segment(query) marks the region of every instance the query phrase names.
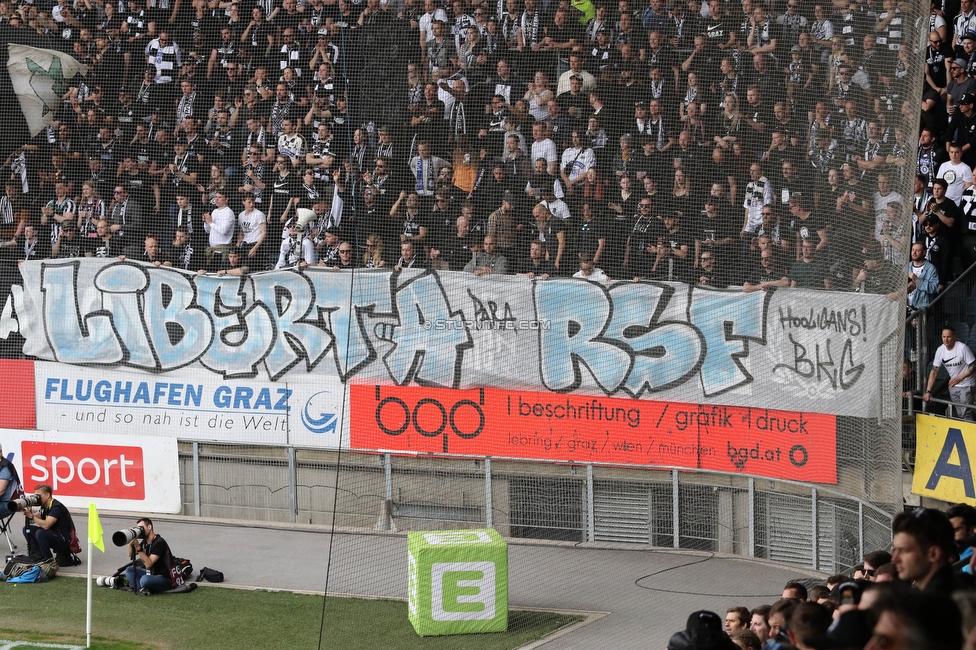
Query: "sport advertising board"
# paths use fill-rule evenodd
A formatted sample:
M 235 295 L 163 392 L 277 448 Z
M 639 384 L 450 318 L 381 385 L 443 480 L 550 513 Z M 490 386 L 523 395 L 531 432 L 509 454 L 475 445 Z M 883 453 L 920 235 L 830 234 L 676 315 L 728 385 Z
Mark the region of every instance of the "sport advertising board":
M 177 444 L 176 438 L 122 436 L 105 434 L 33 431 L 0 429 L 4 453 L 16 466 L 26 492 L 31 492 L 40 484 L 52 485 L 54 496 L 71 509 L 87 509 L 89 502 L 95 502 L 99 508 L 135 512 L 180 513 L 181 507 Z

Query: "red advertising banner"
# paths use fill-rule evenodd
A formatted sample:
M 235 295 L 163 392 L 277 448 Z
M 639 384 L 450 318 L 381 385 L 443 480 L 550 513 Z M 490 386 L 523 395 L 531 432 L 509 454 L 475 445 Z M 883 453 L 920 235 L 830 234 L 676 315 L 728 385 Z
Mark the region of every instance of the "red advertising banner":
M 34 362 L 30 360 L 0 360 L 0 375 L 4 381 L 4 399 L 0 401 L 0 428 L 21 429 L 36 429 L 36 417 L 34 387 Z
M 22 444 L 23 464 L 22 480 L 26 491 L 31 492 L 40 484 L 50 484 L 56 496 L 68 496 L 138 500 L 145 500 L 145 478 L 142 448 L 138 446 L 130 446 L 37 442 L 24 440 Z
M 361 450 L 459 455 L 634 465 L 648 465 L 711 470 L 820 483 L 836 484 L 836 415 L 742 407 L 659 402 L 503 390 L 491 388 L 461 390 L 369 385 L 352 385 L 350 400 L 350 447 Z

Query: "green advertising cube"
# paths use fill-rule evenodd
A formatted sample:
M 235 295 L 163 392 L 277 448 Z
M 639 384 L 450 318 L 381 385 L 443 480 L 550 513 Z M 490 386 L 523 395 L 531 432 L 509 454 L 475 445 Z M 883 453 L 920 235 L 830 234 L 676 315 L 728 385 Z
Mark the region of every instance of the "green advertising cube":
M 412 532 L 408 534 L 409 579 L 408 590 L 409 618 L 416 632 L 422 636 L 466 634 L 506 631 L 508 626 L 508 567 L 507 544 L 494 529 Z

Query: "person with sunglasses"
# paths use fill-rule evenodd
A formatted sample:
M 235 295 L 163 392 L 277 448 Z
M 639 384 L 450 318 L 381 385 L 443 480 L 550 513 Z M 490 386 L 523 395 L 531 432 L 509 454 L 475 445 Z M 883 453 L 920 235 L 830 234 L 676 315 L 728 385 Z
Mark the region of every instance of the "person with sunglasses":
M 354 245 L 349 241 L 341 241 L 337 250 L 338 259 L 332 268 L 338 270 L 350 270 L 358 268 Z

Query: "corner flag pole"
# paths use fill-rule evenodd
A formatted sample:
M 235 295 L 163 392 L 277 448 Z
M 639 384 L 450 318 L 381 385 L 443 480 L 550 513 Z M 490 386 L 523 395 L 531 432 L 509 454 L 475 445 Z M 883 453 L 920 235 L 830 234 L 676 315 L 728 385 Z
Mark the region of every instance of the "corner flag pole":
M 104 552 L 103 531 L 95 504 L 91 501 L 89 505 L 88 530 L 88 552 L 87 585 L 86 628 L 86 648 L 91 648 L 92 592 L 92 572 L 93 546 Z

